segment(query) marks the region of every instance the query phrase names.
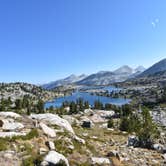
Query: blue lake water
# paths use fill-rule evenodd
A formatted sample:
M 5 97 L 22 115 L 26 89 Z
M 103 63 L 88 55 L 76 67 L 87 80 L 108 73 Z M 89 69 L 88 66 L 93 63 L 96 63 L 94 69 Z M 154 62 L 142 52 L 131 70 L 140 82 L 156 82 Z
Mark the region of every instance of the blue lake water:
M 49 108 L 51 106 L 55 107 L 59 107 L 61 106 L 63 102 L 68 101 L 68 102 L 75 101 L 80 98 L 81 98 L 85 101 L 88 101 L 90 105 L 94 106 L 93 105 L 96 100 L 98 100 L 104 104 L 111 103 L 109 104 L 119 105 L 123 105 L 128 103 L 132 100 L 129 99 L 119 98 L 103 97 L 105 96 L 90 95 L 92 94 L 85 92 L 78 92 L 80 91 L 72 93 L 72 95 L 58 98 L 55 99 L 51 102 L 46 102 L 45 104 L 45 108 Z M 109 91 L 118 90 L 118 89 L 112 87 L 112 90 L 111 87 L 107 87 L 110 89 L 108 89 Z

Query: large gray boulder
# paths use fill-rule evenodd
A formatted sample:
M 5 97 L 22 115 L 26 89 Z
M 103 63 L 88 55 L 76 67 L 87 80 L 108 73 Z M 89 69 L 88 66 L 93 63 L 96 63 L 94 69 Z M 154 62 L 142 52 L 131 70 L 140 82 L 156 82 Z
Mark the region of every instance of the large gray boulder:
M 18 114 L 13 112 L 0 112 L 0 117 L 4 117 L 7 118 L 8 117 L 16 119 L 16 118 L 20 118 L 22 117 Z
M 8 122 L 4 122 L 3 126 L 2 127 L 3 130 L 6 131 L 16 131 L 20 130 L 24 128 L 24 125 L 20 123 L 16 122 L 10 122 L 12 123 Z
M 32 114 L 31 113 L 30 118 L 35 119 L 42 122 L 45 122 L 52 125 L 56 125 L 67 130 L 68 131 L 74 134 L 75 134 L 73 129 L 72 128 L 70 124 L 67 120 L 63 119 L 57 115 L 56 114 L 46 113 L 44 114 Z
M 48 166 L 52 164 L 53 165 L 60 164 L 58 163 L 63 162 L 67 165 L 65 166 L 69 166 L 69 162 L 68 161 L 65 157 L 65 156 L 55 151 L 50 151 L 46 156 L 44 159 L 44 160 L 41 164 L 41 166 Z

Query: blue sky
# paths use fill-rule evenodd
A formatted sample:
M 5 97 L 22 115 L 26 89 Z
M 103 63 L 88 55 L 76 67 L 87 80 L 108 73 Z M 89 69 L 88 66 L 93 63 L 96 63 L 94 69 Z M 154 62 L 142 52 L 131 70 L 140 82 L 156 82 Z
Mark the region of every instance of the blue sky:
M 0 0 L 0 82 L 8 82 L 21 81 L 33 83 L 43 83 L 55 80 L 73 74 L 88 74 L 103 70 L 113 70 L 125 64 L 135 67 L 141 65 L 148 67 L 154 63 L 166 57 L 166 1 L 164 0 L 46 0 Z

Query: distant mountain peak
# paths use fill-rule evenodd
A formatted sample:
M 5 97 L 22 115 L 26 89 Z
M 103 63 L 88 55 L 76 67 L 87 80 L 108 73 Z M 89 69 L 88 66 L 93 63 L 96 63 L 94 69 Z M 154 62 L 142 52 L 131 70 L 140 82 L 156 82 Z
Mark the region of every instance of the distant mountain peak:
M 127 65 L 124 65 L 113 72 L 116 74 L 121 74 L 125 73 L 132 74 L 133 73 L 133 69 Z
M 146 70 L 146 68 L 142 66 L 139 66 L 134 69 L 136 73 L 137 72 L 142 72 Z

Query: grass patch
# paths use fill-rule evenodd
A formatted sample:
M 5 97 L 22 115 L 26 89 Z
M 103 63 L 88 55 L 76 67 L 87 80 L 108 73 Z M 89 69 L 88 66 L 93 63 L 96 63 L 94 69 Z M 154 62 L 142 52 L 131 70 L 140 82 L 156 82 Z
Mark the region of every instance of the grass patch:
M 68 143 L 63 139 L 58 139 L 60 140 L 55 140 L 54 142 L 56 150 L 60 153 L 61 153 L 66 156 L 67 154 L 71 154 L 72 152 L 72 150 L 68 148 L 69 144 L 70 143 Z
M 43 157 L 38 155 L 34 156 L 32 156 L 22 161 L 22 162 L 21 166 L 40 166 L 41 162 L 43 161 Z
M 32 129 L 27 135 L 23 136 L 15 136 L 11 138 L 6 138 L 7 140 L 12 142 L 19 139 L 24 140 L 30 140 L 34 138 L 39 136 L 38 130 L 36 129 Z
M 40 165 L 43 160 L 43 156 L 38 154 L 36 150 L 31 147 L 31 144 L 27 143 L 24 144 L 26 155 L 27 155 L 31 156 L 27 158 L 22 161 L 22 165 L 20 166 L 35 166 L 33 165 L 37 166 L 41 166 Z
M 0 151 L 4 151 L 7 150 L 8 146 L 8 141 L 4 138 L 0 138 Z

